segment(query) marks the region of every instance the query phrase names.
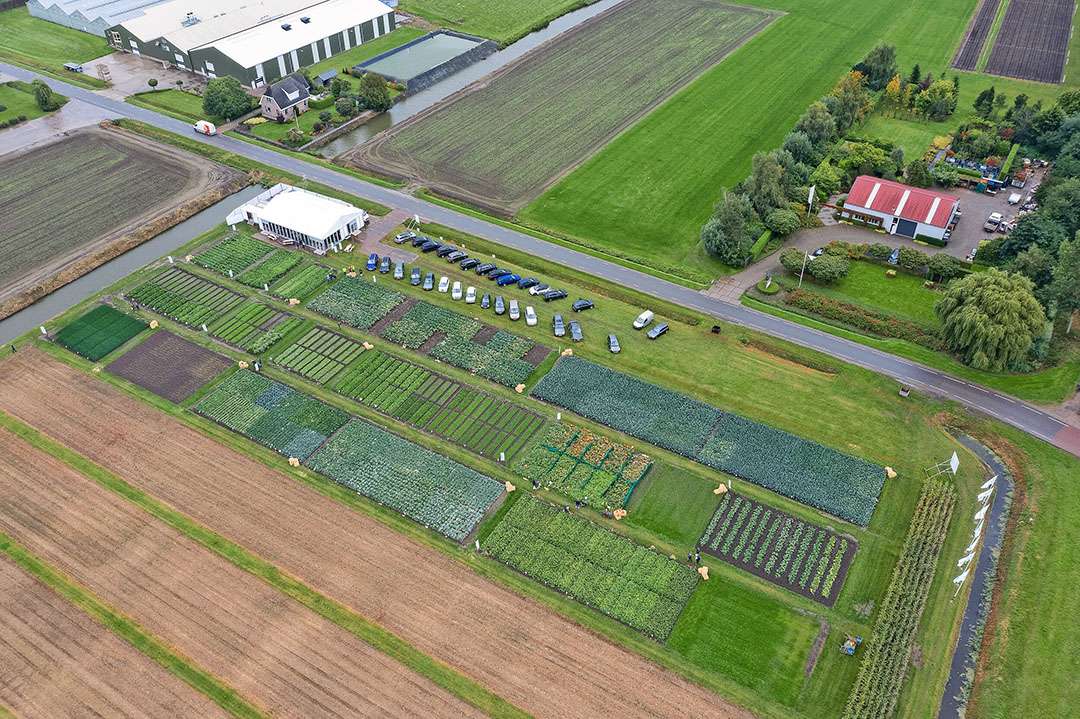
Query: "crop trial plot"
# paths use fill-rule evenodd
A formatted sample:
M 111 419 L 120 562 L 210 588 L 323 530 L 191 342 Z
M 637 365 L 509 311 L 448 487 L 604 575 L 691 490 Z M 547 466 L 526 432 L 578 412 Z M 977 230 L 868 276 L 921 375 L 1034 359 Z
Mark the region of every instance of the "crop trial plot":
M 463 541 L 504 490 L 502 483 L 363 420 L 354 419 L 304 463 L 311 469 L 412 519 L 456 541 Z
M 665 641 L 697 585 L 699 576 L 694 569 L 548 503 L 525 494 L 509 510 L 482 546 L 483 551 L 519 571 L 660 641 Z
M 270 291 L 272 295 L 284 299 L 296 299 L 301 300 L 328 282 L 327 277 L 331 270 L 321 265 L 312 264 L 304 267 L 294 274 L 283 278 L 276 284 L 271 286 Z
M 855 541 L 797 518 L 768 506 L 728 491 L 722 497 L 720 503 L 699 542 L 700 550 L 759 577 L 830 607 L 834 605 L 857 549 Z
M 711 406 L 678 393 L 572 356 L 562 357 L 531 393 L 546 401 L 719 470 L 734 475 L 857 524 L 866 525 L 870 520 L 885 478 L 884 468 L 772 427 Z
M 301 324 L 303 320 L 254 301 L 244 304 L 235 314 L 221 320 L 209 328 L 211 335 L 239 348 L 259 355 Z
M 976 11 L 953 60 L 952 67 L 959 70 L 974 71 L 988 37 L 1000 4 L 1000 0 L 981 0 Z
M 376 283 L 363 281 L 358 278 L 344 277 L 332 287 L 315 298 L 308 306 L 314 311 L 362 330 L 368 329 L 405 300 L 405 296 L 398 292 L 386 288 Z
M 361 344 L 335 332 L 319 327 L 315 327 L 273 359 L 275 363 L 321 385 L 328 381 L 365 351 Z
M 59 330 L 55 338 L 58 343 L 75 353 L 95 362 L 141 332 L 148 326 L 146 322 L 130 316 L 108 305 L 100 305 Z
M 518 406 L 466 386 L 450 378 L 377 351 L 373 350 L 365 353 L 333 386 L 334 390 L 381 412 L 437 435 L 478 454 L 496 459 L 503 453 L 509 459 L 543 424 L 543 418 Z
M 1076 7 L 1074 0 L 1010 0 L 986 64 L 985 73 L 1047 83 L 1061 83 L 1072 30 L 1072 20 Z
M 260 289 L 274 283 L 302 261 L 303 257 L 297 252 L 282 249 L 276 251 L 257 265 L 239 275 L 236 279 L 243 284 Z
M 266 243 L 253 237 L 239 234 L 234 234 L 226 237 L 219 242 L 195 256 L 192 261 L 196 264 L 224 275 L 239 274 L 271 252 L 272 247 Z
M 169 267 L 163 273 L 125 294 L 127 298 L 173 320 L 194 328 L 215 322 L 242 302 L 244 296 L 176 267 Z
M 247 370 L 241 370 L 232 375 L 193 408 L 195 412 L 282 454 L 302 460 L 306 458 L 349 419 L 348 414 L 289 387 Z
M 105 367 L 107 371 L 176 404 L 182 403 L 208 382 L 221 374 L 232 365 L 231 359 L 164 330 L 160 330 Z
M 653 463 L 650 457 L 631 446 L 617 443 L 608 438 L 568 423 L 560 422 L 550 426 L 545 437 L 517 463 L 516 469 L 527 479 L 537 481 L 576 500 L 587 498 L 592 505 L 609 505 L 613 507 L 625 507 L 634 489 Z

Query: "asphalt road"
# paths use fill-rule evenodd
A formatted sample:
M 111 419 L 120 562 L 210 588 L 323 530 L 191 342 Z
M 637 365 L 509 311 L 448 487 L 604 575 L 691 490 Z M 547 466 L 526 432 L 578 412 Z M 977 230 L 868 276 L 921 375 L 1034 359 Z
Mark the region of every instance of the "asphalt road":
M 1080 456 L 1080 430 L 1029 404 L 950 375 L 857 343 L 738 305 L 711 299 L 689 288 L 427 202 L 400 191 L 386 188 L 257 145 L 227 136 L 207 137 L 193 133 L 190 124 L 50 78 L 43 78 L 57 91 L 102 109 L 205 142 L 280 169 L 424 218 L 606 279 L 738 325 L 744 326 L 820 351 L 857 366 L 876 371 L 924 393 L 959 402 Z M 38 75 L 0 62 L 0 72 L 28 82 Z

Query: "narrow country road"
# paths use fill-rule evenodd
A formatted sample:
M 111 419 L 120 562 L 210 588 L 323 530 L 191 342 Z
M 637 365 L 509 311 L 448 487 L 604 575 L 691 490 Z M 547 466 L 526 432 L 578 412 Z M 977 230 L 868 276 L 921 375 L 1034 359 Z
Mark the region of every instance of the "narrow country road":
M 1031 405 L 908 360 L 842 338 L 742 306 L 707 297 L 694 290 L 428 202 L 396 190 L 385 188 L 286 154 L 223 135 L 208 137 L 194 134 L 189 124 L 136 106 L 121 102 L 58 80 L 44 78 L 56 91 L 119 116 L 127 117 L 210 144 L 276 168 L 412 214 L 419 214 L 425 219 L 595 275 L 721 319 L 814 349 L 855 365 L 892 377 L 900 384 L 909 385 L 928 394 L 960 402 L 1074 454 L 1080 457 L 1080 430 Z M 9 76 L 28 82 L 39 75 L 1 62 L 0 71 Z

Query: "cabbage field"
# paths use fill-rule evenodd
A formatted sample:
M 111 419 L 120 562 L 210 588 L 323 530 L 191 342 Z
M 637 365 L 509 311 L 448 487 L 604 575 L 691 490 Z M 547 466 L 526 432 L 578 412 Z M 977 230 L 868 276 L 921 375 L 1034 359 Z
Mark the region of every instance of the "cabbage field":
M 700 579 L 694 568 L 676 561 L 548 503 L 526 495 L 513 505 L 482 545 L 483 552 L 527 575 L 660 641 L 666 640 Z
M 563 357 L 532 391 L 534 396 L 714 468 L 742 478 L 856 524 L 866 525 L 870 520 L 885 478 L 884 468 L 780 430 L 719 409 L 664 388 L 572 356 Z
M 358 278 L 344 277 L 337 283 L 310 302 L 308 307 L 314 311 L 362 330 L 368 329 L 405 299 L 401 293 L 391 290 L 372 282 L 364 282 Z

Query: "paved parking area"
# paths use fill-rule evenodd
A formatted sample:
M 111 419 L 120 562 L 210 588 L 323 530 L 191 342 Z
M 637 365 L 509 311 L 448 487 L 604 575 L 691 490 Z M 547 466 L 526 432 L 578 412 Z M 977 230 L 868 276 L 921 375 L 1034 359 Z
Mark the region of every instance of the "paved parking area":
M 166 66 L 163 62 L 131 53 L 116 52 L 82 64 L 86 73 L 94 77 L 99 77 L 99 65 L 107 66 L 113 86 L 97 92 L 115 99 L 120 99 L 137 92 L 149 91 L 148 79 L 154 78 L 158 80 L 157 89 L 175 88 L 177 80 L 182 80 L 185 87 L 197 85 L 205 87 L 207 79 L 193 73 Z

